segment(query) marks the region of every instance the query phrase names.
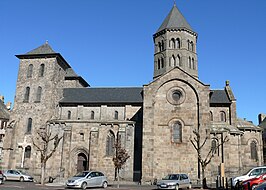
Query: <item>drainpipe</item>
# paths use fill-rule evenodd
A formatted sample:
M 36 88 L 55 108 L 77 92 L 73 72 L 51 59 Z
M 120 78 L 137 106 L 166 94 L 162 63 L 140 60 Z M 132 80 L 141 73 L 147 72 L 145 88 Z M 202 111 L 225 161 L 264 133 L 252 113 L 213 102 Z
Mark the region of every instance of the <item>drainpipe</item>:
M 200 115 L 199 110 L 199 102 L 197 102 L 197 122 L 198 120 L 197 129 L 199 133 L 200 127 L 200 120 L 199 113 Z M 200 179 L 201 172 L 200 171 L 200 161 L 198 157 L 198 179 Z M 197 147 L 200 147 L 200 143 L 198 140 L 197 145 Z
M 88 165 L 88 170 L 90 170 L 90 155 L 91 143 L 91 139 L 92 129 L 89 134 L 89 148 L 88 152 L 89 150 L 88 155 L 88 160 L 87 167 Z

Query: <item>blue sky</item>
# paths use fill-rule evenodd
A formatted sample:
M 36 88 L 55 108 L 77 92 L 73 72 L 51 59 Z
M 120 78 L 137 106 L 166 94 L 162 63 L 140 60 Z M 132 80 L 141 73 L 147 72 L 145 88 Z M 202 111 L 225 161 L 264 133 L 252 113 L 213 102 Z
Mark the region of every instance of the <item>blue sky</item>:
M 112 87 L 141 86 L 152 81 L 153 71 L 153 41 L 152 36 L 159 27 L 173 6 L 173 0 L 47 0 L 43 1 L 29 0 L 0 0 L 0 56 L 1 60 L 0 77 L 0 94 L 5 96 L 5 102 L 9 101 L 14 102 L 15 91 L 19 62 L 15 55 L 25 53 L 43 44 L 47 40 L 51 47 L 65 58 L 78 75 L 82 76 L 92 87 Z M 266 11 L 266 0 L 176 0 L 177 6 L 193 29 L 198 33 L 198 40 L 197 47 L 199 70 L 199 79 L 206 84 L 210 84 L 211 89 L 224 89 L 225 81 L 229 80 L 237 101 L 237 109 L 238 117 L 245 118 L 257 124 L 257 117 L 259 113 L 266 113 L 265 87 L 266 53 Z

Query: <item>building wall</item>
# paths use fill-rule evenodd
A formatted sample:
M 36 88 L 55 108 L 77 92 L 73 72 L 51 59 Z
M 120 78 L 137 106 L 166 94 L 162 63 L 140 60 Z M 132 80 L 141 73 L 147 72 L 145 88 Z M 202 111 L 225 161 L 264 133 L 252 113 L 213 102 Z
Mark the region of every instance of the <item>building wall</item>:
M 185 73 L 176 68 L 148 85 L 144 87 L 144 114 L 143 118 L 144 122 L 143 127 L 143 156 L 142 160 L 143 164 L 142 172 L 144 181 L 158 179 L 160 179 L 164 176 L 169 173 L 181 172 L 188 173 L 192 178 L 196 178 L 197 172 L 197 154 L 190 141 L 191 137 L 193 137 L 193 131 L 198 129 L 199 126 L 201 132 L 205 132 L 209 119 L 209 109 L 208 98 L 209 86 L 206 86 L 196 80 Z M 179 121 L 182 125 L 182 141 L 175 143 L 172 139 L 173 134 L 171 124 L 174 121 Z M 176 102 L 172 100 L 172 93 L 174 90 L 178 90 L 182 91 L 183 95 L 180 102 Z

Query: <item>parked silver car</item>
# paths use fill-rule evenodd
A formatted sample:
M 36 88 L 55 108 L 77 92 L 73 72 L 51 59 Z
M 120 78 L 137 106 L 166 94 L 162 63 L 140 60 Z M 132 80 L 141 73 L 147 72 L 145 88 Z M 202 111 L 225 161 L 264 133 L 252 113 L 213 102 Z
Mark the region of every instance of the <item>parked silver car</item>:
M 4 180 L 14 180 L 25 181 L 29 181 L 33 182 L 33 177 L 29 175 L 22 171 L 18 170 L 6 170 L 3 172 L 3 176 Z
M 192 185 L 191 182 L 191 181 L 187 174 L 168 174 L 167 176 L 158 182 L 157 183 L 157 189 L 174 189 L 178 190 L 180 188 L 186 188 L 190 189 Z
M 4 180 L 3 175 L 1 169 L 0 171 L 0 184 L 2 184 Z
M 67 180 L 66 185 L 67 188 L 78 188 L 85 189 L 88 187 L 100 187 L 107 188 L 108 184 L 107 178 L 102 172 L 94 171 L 84 171 L 82 172 L 77 174 Z

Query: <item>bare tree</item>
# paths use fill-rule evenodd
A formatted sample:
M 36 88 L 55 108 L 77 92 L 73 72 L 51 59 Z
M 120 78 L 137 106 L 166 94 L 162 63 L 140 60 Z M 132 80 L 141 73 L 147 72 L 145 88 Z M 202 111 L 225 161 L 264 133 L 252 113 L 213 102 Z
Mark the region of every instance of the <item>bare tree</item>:
M 211 161 L 219 147 L 229 140 L 227 136 L 226 137 L 221 139 L 215 147 L 210 147 L 206 154 L 205 157 L 202 154 L 203 148 L 205 148 L 206 143 L 209 138 L 209 136 L 207 130 L 203 141 L 201 141 L 201 135 L 199 132 L 199 131 L 194 130 L 193 133 L 194 135 L 194 139 L 190 138 L 190 141 L 192 144 L 197 153 L 198 157 L 198 160 L 201 166 L 201 173 L 202 171 L 200 178 L 202 175 L 202 187 L 205 188 L 206 188 L 205 170 L 207 166 Z M 201 182 L 201 179 L 200 180 Z
M 115 167 L 115 170 L 118 182 L 117 184 L 117 188 L 119 188 L 119 173 L 120 169 L 124 166 L 128 158 L 130 157 L 125 149 L 121 147 L 121 143 L 119 139 L 115 144 L 114 146 L 115 150 L 115 154 L 113 158 L 113 162 Z
M 41 184 L 44 185 L 45 176 L 46 164 L 48 160 L 49 160 L 56 150 L 63 136 L 59 137 L 59 132 L 58 132 L 51 130 L 50 126 L 51 125 L 47 123 L 43 128 L 41 128 L 36 132 L 37 136 L 33 137 L 32 138 L 32 142 L 35 148 L 40 152 L 41 156 Z

